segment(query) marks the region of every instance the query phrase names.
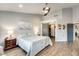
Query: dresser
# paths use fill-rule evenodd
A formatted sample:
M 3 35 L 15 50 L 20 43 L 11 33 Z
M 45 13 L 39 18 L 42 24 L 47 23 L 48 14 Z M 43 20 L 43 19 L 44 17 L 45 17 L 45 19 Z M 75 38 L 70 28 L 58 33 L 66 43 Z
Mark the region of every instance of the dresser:
M 6 50 L 16 47 L 16 38 L 6 38 L 5 41 L 5 45 L 4 50 Z

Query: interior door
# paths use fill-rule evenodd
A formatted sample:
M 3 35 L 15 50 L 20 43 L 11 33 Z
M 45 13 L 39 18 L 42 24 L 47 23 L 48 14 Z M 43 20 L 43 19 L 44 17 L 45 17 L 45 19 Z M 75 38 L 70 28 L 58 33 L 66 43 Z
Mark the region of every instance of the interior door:
M 74 42 L 73 41 L 73 24 L 67 24 L 67 39 L 68 43 Z

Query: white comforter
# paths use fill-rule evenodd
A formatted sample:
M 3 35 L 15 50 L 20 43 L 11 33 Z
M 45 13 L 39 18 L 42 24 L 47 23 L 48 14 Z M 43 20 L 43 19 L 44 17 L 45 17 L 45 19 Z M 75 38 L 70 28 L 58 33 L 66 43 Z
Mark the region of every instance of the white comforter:
M 33 36 L 29 37 L 19 37 L 17 40 L 17 44 L 23 49 L 27 52 L 27 55 L 32 56 L 36 55 L 36 54 L 47 46 L 50 45 L 52 45 L 51 39 L 49 37 L 45 36 Z

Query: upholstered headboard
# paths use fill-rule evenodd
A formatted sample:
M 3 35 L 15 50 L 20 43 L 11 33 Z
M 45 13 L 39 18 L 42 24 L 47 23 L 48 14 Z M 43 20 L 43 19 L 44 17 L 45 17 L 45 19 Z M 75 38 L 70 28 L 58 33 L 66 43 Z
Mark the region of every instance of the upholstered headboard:
M 22 22 L 18 23 L 16 27 L 14 32 L 15 34 L 15 36 L 20 36 L 24 35 L 28 36 L 35 35 L 31 24 L 26 22 Z

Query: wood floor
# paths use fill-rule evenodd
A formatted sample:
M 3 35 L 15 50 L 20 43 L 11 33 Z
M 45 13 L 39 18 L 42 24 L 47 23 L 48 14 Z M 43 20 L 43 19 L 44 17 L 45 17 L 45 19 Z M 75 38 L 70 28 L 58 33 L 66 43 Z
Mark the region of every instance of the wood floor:
M 37 56 L 79 56 L 79 42 L 78 44 L 79 41 L 77 40 L 76 40 L 71 44 L 69 44 L 65 42 L 57 42 L 52 45 L 54 46 L 49 46 L 47 47 L 36 55 Z M 4 54 L 7 56 L 25 56 L 26 54 L 21 48 L 17 47 L 12 49 L 11 49 L 5 52 Z

